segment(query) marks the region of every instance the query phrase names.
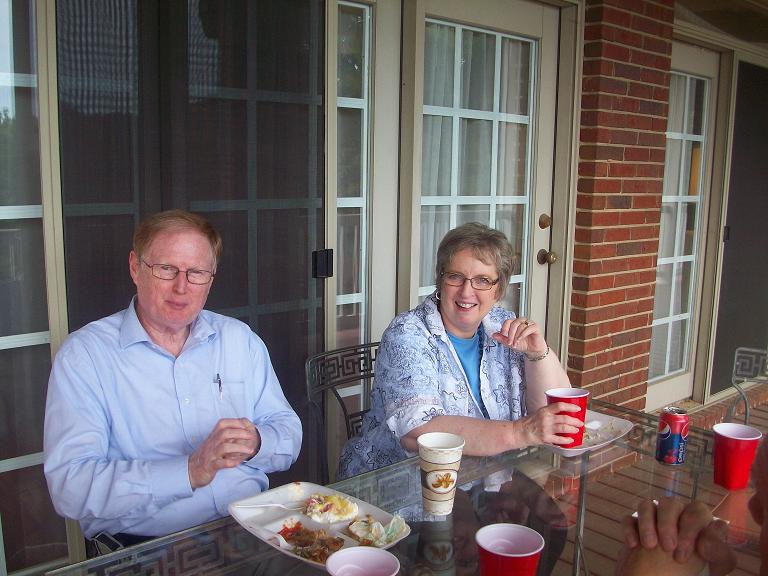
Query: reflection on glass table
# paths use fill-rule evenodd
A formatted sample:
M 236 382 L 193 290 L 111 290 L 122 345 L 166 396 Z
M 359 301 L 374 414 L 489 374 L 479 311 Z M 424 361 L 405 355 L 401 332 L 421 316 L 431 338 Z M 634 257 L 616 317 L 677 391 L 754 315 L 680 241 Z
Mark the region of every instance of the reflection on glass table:
M 453 574 L 478 574 L 477 551 L 473 535 L 482 525 L 498 522 L 524 523 L 540 532 L 546 540 L 538 574 L 611 574 L 621 547 L 621 518 L 632 513 L 642 499 L 672 496 L 685 500 L 699 499 L 713 508 L 716 515 L 731 521 L 730 540 L 736 549 L 741 570 L 759 573 L 758 533 L 745 506 L 751 489 L 731 493 L 713 484 L 711 460 L 712 432 L 691 428 L 685 465 L 667 466 L 654 459 L 657 417 L 593 400 L 591 410 L 632 422 L 633 427 L 627 434 L 606 446 L 569 458 L 541 446 L 514 451 L 492 458 L 463 458 L 453 515 L 433 518 L 421 510 L 420 474 L 417 457 L 330 486 L 391 513 L 399 513 L 411 526 L 411 533 L 390 550 L 400 559 L 402 575 Z M 173 571 L 177 576 L 215 572 L 224 574 L 241 573 L 251 576 L 321 574 L 319 569 L 289 557 L 258 540 L 230 517 L 49 573 L 53 576 L 66 576 L 108 573 L 112 576 Z

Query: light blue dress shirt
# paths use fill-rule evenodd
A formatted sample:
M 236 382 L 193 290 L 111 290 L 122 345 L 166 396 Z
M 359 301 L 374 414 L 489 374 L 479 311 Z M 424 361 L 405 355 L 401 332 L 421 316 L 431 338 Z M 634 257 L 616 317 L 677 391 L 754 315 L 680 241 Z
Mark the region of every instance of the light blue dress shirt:
M 127 309 L 92 323 L 70 335 L 57 353 L 50 377 L 45 415 L 44 470 L 55 509 L 63 516 L 79 520 L 84 533 L 90 537 L 101 531 L 151 536 L 162 535 L 225 516 L 230 502 L 268 489 L 267 472 L 289 469 L 299 454 L 302 436 L 300 420 L 285 398 L 262 340 L 240 321 L 204 310 L 199 315 L 178 358 L 153 343 L 137 318 L 133 300 Z M 210 484 L 192 491 L 188 475 L 188 456 L 199 447 L 221 418 L 242 418 L 253 420 L 262 438 L 259 453 L 236 468 L 220 470 Z
M 338 477 L 344 478 L 388 465 L 411 456 L 401 447 L 400 438 L 438 415 L 456 415 L 483 418 L 484 414 L 470 390 L 469 383 L 458 356 L 446 332 L 434 293 L 413 310 L 398 315 L 384 332 L 376 358 L 374 387 L 371 394 L 371 409 L 364 418 L 361 435 L 346 442 L 339 461 Z M 516 316 L 495 305 L 482 321 L 480 329 L 484 331 L 482 355 L 480 361 L 480 397 L 491 420 L 516 420 L 526 415 L 524 365 L 523 354 L 497 343 L 491 335 L 499 330 L 504 321 Z

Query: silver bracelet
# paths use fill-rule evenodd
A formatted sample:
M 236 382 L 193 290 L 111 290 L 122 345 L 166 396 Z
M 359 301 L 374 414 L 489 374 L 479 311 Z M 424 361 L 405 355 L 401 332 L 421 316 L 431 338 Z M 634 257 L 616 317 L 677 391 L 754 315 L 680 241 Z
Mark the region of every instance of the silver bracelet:
M 550 349 L 548 345 L 546 349 L 543 353 L 535 356 L 532 356 L 526 353 L 525 354 L 526 359 L 532 362 L 536 362 L 545 359 L 548 355 L 550 351 Z

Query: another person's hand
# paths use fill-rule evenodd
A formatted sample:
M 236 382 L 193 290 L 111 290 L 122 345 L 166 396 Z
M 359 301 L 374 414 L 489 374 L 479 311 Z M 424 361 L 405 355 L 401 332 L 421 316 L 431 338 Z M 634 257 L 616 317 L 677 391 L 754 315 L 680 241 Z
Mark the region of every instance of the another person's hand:
M 502 325 L 498 331 L 491 336 L 496 342 L 520 352 L 536 355 L 543 354 L 547 349 L 547 344 L 538 324 L 526 318 L 507 319 Z
M 704 563 L 708 563 L 711 576 L 727 575 L 735 565 L 735 559 L 725 541 L 727 534 L 727 524 L 719 520 L 714 520 L 708 508 L 700 502 L 683 503 L 671 498 L 661 498 L 658 505 L 649 500 L 638 505 L 638 518 L 624 517 L 622 524 L 626 548 L 616 574 L 641 574 L 636 569 L 638 562 L 642 565 L 643 561 L 650 560 L 654 573 L 686 574 L 697 566 L 699 571 Z
M 260 435 L 254 424 L 246 418 L 224 419 L 219 420 L 213 430 L 193 454 L 189 457 L 188 468 L 190 483 L 193 489 L 205 486 L 210 483 L 220 469 L 236 467 L 244 461 L 254 456 L 259 450 L 261 443 Z
M 557 414 L 561 412 L 578 412 L 580 408 L 576 405 L 563 402 L 556 402 L 543 407 L 532 414 L 518 420 L 522 428 L 526 446 L 535 445 L 546 443 L 566 446 L 574 441 L 571 438 L 559 435 L 566 433 L 576 433 L 579 427 L 583 427 L 584 423 L 575 417 Z

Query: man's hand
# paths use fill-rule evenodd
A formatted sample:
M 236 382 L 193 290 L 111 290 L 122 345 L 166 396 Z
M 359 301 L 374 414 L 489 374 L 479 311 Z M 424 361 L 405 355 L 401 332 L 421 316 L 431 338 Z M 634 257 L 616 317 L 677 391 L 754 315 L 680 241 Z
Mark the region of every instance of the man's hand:
M 220 469 L 235 467 L 254 456 L 259 450 L 261 443 L 260 435 L 254 424 L 244 417 L 239 419 L 221 419 L 198 449 L 189 457 L 188 468 L 190 483 L 193 489 L 208 485 Z
M 633 559 L 653 559 L 654 573 L 688 574 L 684 568 L 690 568 L 703 561 L 709 564 L 710 576 L 719 576 L 729 573 L 735 565 L 735 560 L 726 543 L 727 525 L 719 520 L 714 520 L 709 510 L 704 504 L 695 501 L 685 504 L 671 498 L 661 498 L 657 506 L 651 501 L 642 502 L 638 507 L 638 518 L 626 517 L 622 523 L 626 549 L 622 557 L 627 563 L 621 561 L 616 574 L 641 574 L 633 569 L 636 564 Z M 661 567 L 665 561 L 670 565 L 666 568 Z

